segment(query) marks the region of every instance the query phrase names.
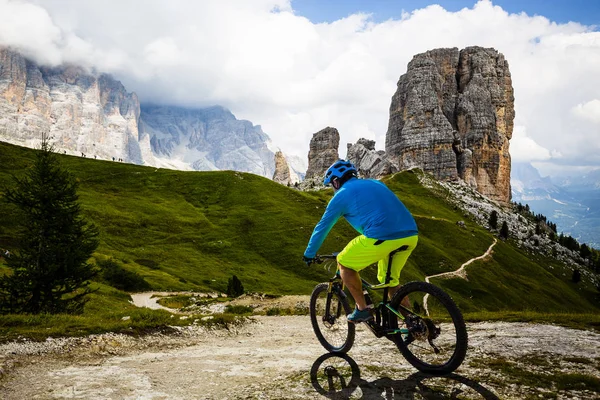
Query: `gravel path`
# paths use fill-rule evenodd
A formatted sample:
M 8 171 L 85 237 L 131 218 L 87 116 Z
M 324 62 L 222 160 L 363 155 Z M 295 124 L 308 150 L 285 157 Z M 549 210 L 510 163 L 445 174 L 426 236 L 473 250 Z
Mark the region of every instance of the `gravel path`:
M 425 398 L 509 399 L 548 397 L 592 399 L 600 397 L 598 392 L 585 387 L 569 390 L 513 382 L 518 378 L 497 369 L 498 359 L 515 367 L 523 366 L 529 373 L 550 374 L 582 373 L 593 378 L 600 376 L 600 334 L 573 330 L 554 326 L 517 323 L 481 323 L 469 325 L 470 346 L 466 361 L 456 374 L 445 378 L 433 378 L 420 374 L 403 359 L 392 343 L 384 339 L 377 339 L 360 325 L 355 344 L 347 358 L 326 354 L 313 334 L 308 316 L 262 317 L 237 329 L 212 331 L 197 327 L 184 328 L 176 335 L 152 335 L 141 338 L 110 334 L 78 338 L 49 340 L 43 343 L 9 343 L 0 346 L 0 365 L 4 366 L 0 383 L 0 399 L 283 399 L 358 398 L 414 399 Z M 329 372 L 331 380 L 325 379 L 325 372 Z

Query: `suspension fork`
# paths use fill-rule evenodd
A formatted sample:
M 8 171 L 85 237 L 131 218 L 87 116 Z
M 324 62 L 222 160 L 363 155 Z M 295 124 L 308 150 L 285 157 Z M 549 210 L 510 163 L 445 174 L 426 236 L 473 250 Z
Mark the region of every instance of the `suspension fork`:
M 326 299 L 324 319 L 330 319 L 331 317 L 330 313 L 333 296 L 334 292 L 339 290 L 341 292 L 340 296 L 344 296 L 343 287 L 343 282 L 341 288 L 338 281 L 339 277 L 336 275 L 329 281 Z M 341 316 L 342 309 L 340 300 L 337 300 L 339 304 L 338 303 L 337 311 L 335 317 L 338 318 Z

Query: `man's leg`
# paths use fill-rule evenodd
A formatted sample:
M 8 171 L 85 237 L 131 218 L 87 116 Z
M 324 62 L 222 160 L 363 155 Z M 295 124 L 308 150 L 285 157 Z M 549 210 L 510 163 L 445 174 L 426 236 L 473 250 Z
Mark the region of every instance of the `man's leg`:
M 365 298 L 362 289 L 362 283 L 358 272 L 344 266 L 338 263 L 340 270 L 340 275 L 343 282 L 350 292 L 359 310 L 363 310 L 367 307 Z
M 392 246 L 390 251 L 394 250 L 403 246 L 407 247 L 406 249 L 397 253 L 393 256 L 391 272 L 391 279 L 390 284 L 395 285 L 389 287 L 388 296 L 390 300 L 401 287 L 399 280 L 400 274 L 407 260 L 417 244 L 418 240 L 418 236 L 414 236 L 391 241 L 383 242 L 387 246 Z M 378 278 L 380 282 L 384 283 L 387 273 L 389 255 L 378 261 Z M 407 296 L 400 301 L 402 305 L 407 308 L 410 308 L 410 302 Z
M 396 285 L 398 286 L 390 287 L 389 288 L 388 295 L 388 299 L 391 300 L 394 294 L 400 289 L 401 285 Z M 401 300 L 401 304 L 405 307 L 410 309 L 411 305 L 407 295 Z

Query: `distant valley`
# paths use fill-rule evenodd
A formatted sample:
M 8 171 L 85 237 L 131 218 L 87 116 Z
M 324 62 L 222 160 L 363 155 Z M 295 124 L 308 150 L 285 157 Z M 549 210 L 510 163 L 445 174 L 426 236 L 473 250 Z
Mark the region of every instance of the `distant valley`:
M 542 177 L 536 168 L 528 163 L 513 163 L 511 174 L 512 200 L 517 203 L 528 204 L 533 212 L 543 214 L 551 221 L 557 224 L 558 231 L 575 238 L 581 243 L 585 243 L 595 248 L 600 248 L 600 170 L 595 170 L 587 174 L 565 178 L 558 178 Z

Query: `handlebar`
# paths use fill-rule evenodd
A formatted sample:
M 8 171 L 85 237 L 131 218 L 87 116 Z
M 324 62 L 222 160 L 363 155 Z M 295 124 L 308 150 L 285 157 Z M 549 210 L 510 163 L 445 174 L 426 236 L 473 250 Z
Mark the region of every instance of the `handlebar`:
M 334 254 L 321 255 L 317 254 L 314 259 L 314 262 L 318 264 L 320 264 L 329 259 L 334 259 L 334 261 L 337 257 L 337 254 L 340 254 L 338 253 L 332 253 Z

